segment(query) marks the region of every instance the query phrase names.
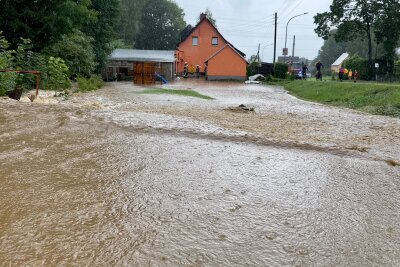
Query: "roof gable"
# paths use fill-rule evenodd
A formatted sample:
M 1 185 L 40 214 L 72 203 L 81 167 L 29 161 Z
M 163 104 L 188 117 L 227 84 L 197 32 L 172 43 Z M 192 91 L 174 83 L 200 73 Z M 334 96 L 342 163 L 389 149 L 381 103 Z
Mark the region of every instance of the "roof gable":
M 185 34 L 186 37 L 177 44 L 177 47 L 179 47 L 179 45 L 187 40 L 192 34 L 195 30 L 199 28 L 202 23 L 208 23 L 223 40 L 228 44 L 238 53 L 243 57 L 247 56 L 241 51 L 235 47 L 223 37 L 223 36 L 218 30 L 212 22 L 206 17 L 205 17 L 199 21 L 196 26 L 192 28 L 189 32 Z
M 246 59 L 237 51 L 238 50 L 233 47 L 230 43 L 227 44 L 225 46 L 215 53 L 209 58 L 205 61 L 207 63 L 208 62 L 220 54 L 223 50 L 227 49 L 231 49 L 233 51 L 243 60 L 247 63 L 248 63 Z

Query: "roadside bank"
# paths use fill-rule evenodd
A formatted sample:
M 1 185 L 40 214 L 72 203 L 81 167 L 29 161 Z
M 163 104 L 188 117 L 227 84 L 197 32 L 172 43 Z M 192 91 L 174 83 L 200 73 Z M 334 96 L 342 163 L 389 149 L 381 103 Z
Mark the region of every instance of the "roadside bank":
M 376 115 L 383 115 L 395 117 L 400 117 L 400 84 L 389 83 L 351 82 L 343 82 L 329 81 L 317 82 L 313 80 L 307 81 L 288 81 L 276 82 L 273 84 L 282 86 L 293 95 L 302 99 L 314 102 L 336 106 L 349 108 Z

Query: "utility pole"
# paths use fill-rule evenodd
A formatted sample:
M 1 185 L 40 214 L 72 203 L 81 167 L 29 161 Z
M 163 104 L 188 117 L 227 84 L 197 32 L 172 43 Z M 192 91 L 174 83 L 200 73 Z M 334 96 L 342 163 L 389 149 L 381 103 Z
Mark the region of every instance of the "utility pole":
M 296 37 L 294 34 L 293 40 L 293 44 L 292 57 L 292 62 L 294 60 L 295 50 L 295 41 Z
M 276 56 L 276 52 L 277 36 L 277 13 L 275 13 L 275 27 L 274 42 L 274 52 L 273 65 L 273 69 L 275 69 Z

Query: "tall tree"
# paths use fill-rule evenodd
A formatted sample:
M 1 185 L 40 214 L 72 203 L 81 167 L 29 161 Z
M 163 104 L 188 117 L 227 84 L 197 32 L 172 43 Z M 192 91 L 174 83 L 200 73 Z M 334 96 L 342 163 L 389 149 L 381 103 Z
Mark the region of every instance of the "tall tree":
M 332 30 L 327 40 L 325 40 L 323 45 L 319 51 L 318 58 L 317 56 L 316 61 L 319 60 L 323 63 L 324 66 L 330 66 L 342 53 L 347 52 L 351 55 L 357 55 L 364 58 L 368 58 L 368 42 L 365 38 L 359 37 L 353 39 L 348 41 L 336 41 L 335 36 L 337 30 Z M 378 45 L 376 42 L 374 37 L 373 39 L 372 46 L 375 53 L 375 57 L 383 54 L 381 47 L 381 45 L 378 49 Z M 324 69 L 328 72 L 329 72 L 329 69 Z
M 315 24 L 317 25 L 315 32 L 326 40 L 329 36 L 331 28 L 338 28 L 334 38 L 338 41 L 348 41 L 360 36 L 365 37 L 368 41 L 369 78 L 372 78 L 373 74 L 373 64 L 372 60 L 373 50 L 372 45 L 373 39 L 373 27 L 377 19 L 379 12 L 379 6 L 376 0 L 333 0 L 332 4 L 329 12 L 319 13 L 314 17 Z
M 121 3 L 122 8 L 121 9 L 121 17 L 118 28 L 118 34 L 119 38 L 125 42 L 129 46 L 134 47 L 135 43 L 135 40 L 140 29 L 140 24 L 141 14 L 144 6 L 147 0 L 122 0 Z
M 93 38 L 87 36 L 79 30 L 74 30 L 74 32 L 67 35 L 63 35 L 60 41 L 45 49 L 44 48 L 44 53 L 53 56 L 63 58 L 65 62 L 68 66 L 71 74 L 76 74 L 80 75 L 89 76 L 95 71 L 96 63 L 95 59 L 95 55 L 93 51 Z
M 183 10 L 174 2 L 170 0 L 148 0 L 144 6 L 141 19 L 141 29 L 137 36 L 135 47 L 141 49 L 158 49 L 163 50 L 170 49 L 174 49 L 176 45 L 180 40 L 180 34 L 185 25 Z
M 50 44 L 58 41 L 62 35 L 71 33 L 76 28 L 80 29 L 84 24 L 92 22 L 96 19 L 96 13 L 91 8 L 91 0 L 25 0 L 0 0 L 0 29 L 4 35 L 10 42 L 12 47 L 16 47 L 20 37 L 31 39 L 34 51 L 39 51 L 46 47 Z
M 121 8 L 120 4 L 120 0 L 92 0 L 92 8 L 97 14 L 97 20 L 93 23 L 88 25 L 84 30 L 87 34 L 93 38 L 93 48 L 98 66 L 98 71 L 100 71 L 104 66 L 107 58 L 113 49 L 112 45 L 111 45 L 117 36 L 116 31 L 117 27 L 120 17 Z
M 396 49 L 398 45 L 400 37 L 400 27 L 399 29 L 400 21 L 400 2 L 397 0 L 377 0 L 380 7 L 380 13 L 375 26 L 375 31 L 377 38 L 383 45 L 385 53 L 384 58 L 388 66 L 389 73 L 393 73 L 394 69 L 394 63 L 396 56 Z

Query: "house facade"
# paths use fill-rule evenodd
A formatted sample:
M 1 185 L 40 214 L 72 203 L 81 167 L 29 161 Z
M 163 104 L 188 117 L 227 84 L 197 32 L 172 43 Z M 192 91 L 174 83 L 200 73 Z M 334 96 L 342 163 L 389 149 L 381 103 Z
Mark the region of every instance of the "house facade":
M 245 58 L 245 54 L 237 49 L 222 36 L 217 29 L 207 18 L 205 14 L 201 14 L 199 23 L 187 33 L 186 37 L 177 45 L 176 60 L 177 73 L 183 73 L 184 66 L 187 62 L 190 70 L 194 70 L 198 64 L 200 68 L 200 72 L 205 74 L 207 79 L 212 80 L 224 79 L 225 80 L 245 80 L 246 76 L 247 62 Z

